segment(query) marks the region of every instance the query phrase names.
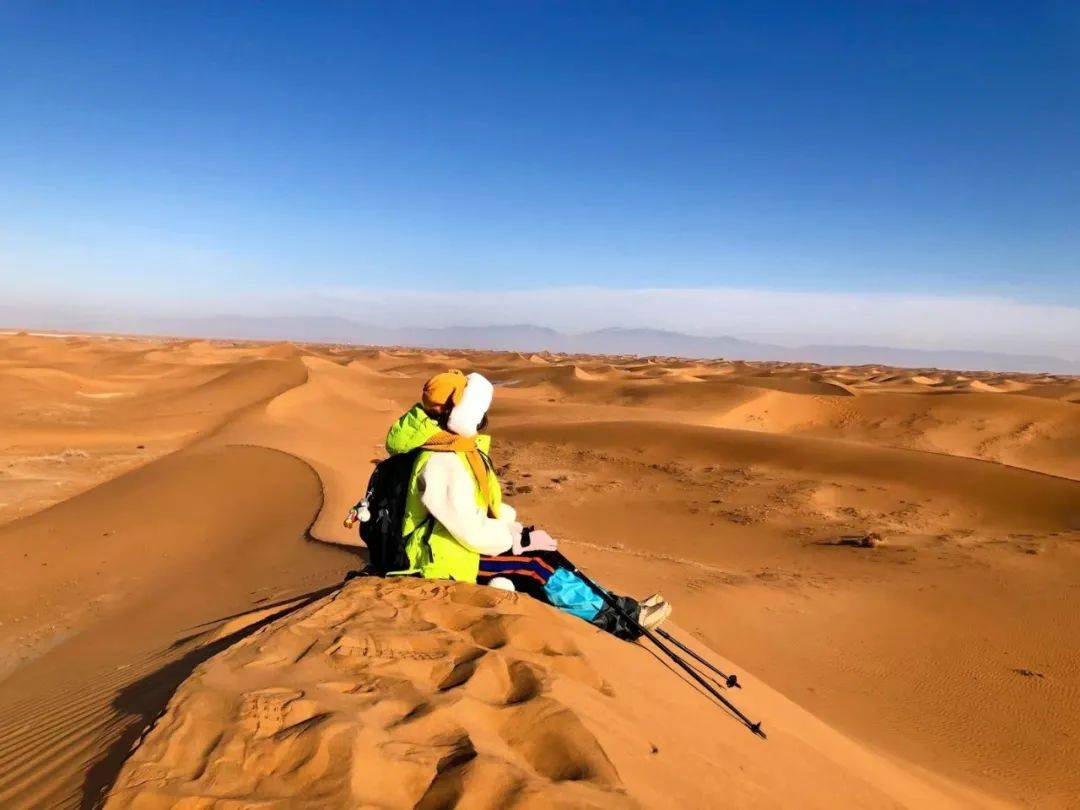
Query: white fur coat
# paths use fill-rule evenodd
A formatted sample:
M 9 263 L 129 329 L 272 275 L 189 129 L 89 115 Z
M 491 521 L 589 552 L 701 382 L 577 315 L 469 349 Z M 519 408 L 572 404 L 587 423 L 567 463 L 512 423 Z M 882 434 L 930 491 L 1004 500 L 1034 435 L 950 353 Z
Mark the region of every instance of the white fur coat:
M 514 509 L 504 502 L 500 506 L 498 519 L 488 518 L 487 511 L 476 503 L 474 478 L 466 462 L 455 453 L 434 453 L 428 460 L 419 478 L 422 503 L 456 540 L 469 549 L 484 555 L 494 555 L 509 551 L 521 530 L 515 526 L 516 514 Z

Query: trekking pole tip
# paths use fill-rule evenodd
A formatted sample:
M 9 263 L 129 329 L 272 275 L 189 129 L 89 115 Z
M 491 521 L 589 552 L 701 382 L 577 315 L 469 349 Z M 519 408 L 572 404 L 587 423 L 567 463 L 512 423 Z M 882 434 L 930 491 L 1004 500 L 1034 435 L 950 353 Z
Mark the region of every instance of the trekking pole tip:
M 726 678 L 726 686 L 729 688 L 742 688 L 742 685 L 739 683 L 736 675 L 732 674 Z
M 755 734 L 763 739 L 767 739 L 766 733 L 762 730 L 761 725 L 761 721 L 754 723 L 750 724 L 749 729 Z

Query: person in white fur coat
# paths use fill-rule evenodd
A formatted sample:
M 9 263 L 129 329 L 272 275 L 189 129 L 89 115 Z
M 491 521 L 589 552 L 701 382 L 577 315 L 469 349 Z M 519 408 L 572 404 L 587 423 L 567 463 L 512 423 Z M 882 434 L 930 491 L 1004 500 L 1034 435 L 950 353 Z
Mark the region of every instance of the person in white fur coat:
M 553 554 L 558 544 L 546 531 L 523 528 L 513 508 L 502 500 L 501 489 L 490 456 L 491 437 L 483 433 L 495 388 L 482 376 L 453 370 L 433 377 L 425 384 L 422 399 L 391 427 L 385 443 L 390 454 L 417 452 L 407 495 L 402 532 L 411 568 L 401 573 L 474 582 L 512 590 L 522 590 L 626 638 L 634 635 L 625 622 L 575 574 L 559 566 Z M 657 595 L 639 603 L 627 597 L 619 597 L 621 607 L 645 627 L 655 627 L 670 615 L 671 607 Z

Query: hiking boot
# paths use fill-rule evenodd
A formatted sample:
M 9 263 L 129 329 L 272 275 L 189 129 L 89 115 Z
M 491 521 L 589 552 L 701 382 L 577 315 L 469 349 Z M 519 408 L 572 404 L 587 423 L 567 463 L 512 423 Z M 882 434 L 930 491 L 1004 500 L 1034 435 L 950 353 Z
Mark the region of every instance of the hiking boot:
M 672 610 L 672 606 L 660 598 L 651 604 L 641 603 L 641 607 L 638 621 L 645 629 L 652 630 L 659 626 L 671 616 Z

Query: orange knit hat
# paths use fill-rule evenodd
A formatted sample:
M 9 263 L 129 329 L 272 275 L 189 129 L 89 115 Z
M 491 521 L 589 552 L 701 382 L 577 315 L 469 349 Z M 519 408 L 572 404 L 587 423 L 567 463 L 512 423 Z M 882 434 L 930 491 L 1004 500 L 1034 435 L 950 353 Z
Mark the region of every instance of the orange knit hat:
M 459 370 L 453 369 L 446 372 L 437 374 L 426 382 L 423 389 L 422 402 L 424 409 L 430 413 L 440 415 L 448 412 L 460 401 L 466 386 L 466 376 Z

